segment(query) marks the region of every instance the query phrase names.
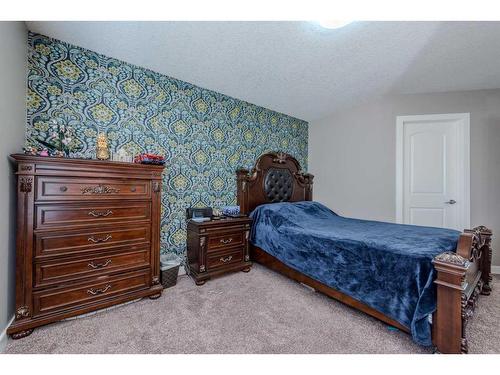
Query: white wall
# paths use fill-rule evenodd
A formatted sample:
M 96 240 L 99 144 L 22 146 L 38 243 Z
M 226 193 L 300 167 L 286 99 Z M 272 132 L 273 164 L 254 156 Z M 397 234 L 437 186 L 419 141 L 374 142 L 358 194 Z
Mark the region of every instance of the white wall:
M 8 159 L 8 155 L 15 152 L 19 152 L 24 144 L 25 135 L 26 109 L 25 104 L 26 74 L 27 31 L 23 22 L 0 22 L 0 50 L 2 54 L 0 58 L 0 111 L 1 117 L 0 128 L 0 273 L 0 352 L 2 351 L 6 341 L 5 330 L 14 313 L 15 283 L 15 211 L 16 189 L 12 166 Z
M 441 113 L 456 113 L 471 112 L 471 226 L 484 225 L 492 229 L 495 237 L 493 241 L 493 264 L 500 267 L 500 90 L 481 90 L 447 93 L 401 95 L 384 97 L 338 113 L 326 119 L 309 123 L 309 171 L 315 175 L 314 186 L 314 198 L 328 206 L 341 215 L 353 217 L 389 221 L 395 221 L 395 174 L 396 116 Z

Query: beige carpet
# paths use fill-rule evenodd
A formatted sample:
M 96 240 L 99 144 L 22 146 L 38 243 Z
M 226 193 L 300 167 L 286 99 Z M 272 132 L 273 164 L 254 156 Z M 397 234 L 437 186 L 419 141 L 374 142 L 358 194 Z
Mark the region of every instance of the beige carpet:
M 180 278 L 177 286 L 166 290 L 161 298 L 154 301 L 146 299 L 89 316 L 57 323 L 36 329 L 31 336 L 17 341 L 9 340 L 5 353 L 431 353 L 430 349 L 421 347 L 413 343 L 407 334 L 391 329 L 379 321 L 309 289 L 257 264 L 250 273 L 236 273 L 210 281 L 199 288 L 186 276 Z M 469 327 L 470 335 L 469 345 L 471 353 L 500 353 L 500 279 L 494 279 L 494 290 L 491 296 L 480 298 L 475 317 Z

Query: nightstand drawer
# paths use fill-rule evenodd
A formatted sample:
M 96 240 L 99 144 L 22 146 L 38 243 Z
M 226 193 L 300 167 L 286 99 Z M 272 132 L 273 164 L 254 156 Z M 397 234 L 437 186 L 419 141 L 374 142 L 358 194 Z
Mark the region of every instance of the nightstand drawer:
M 208 239 L 208 252 L 219 251 L 223 249 L 243 245 L 244 241 L 244 232 L 239 231 L 237 232 L 231 232 L 218 235 L 210 235 Z
M 244 248 L 237 248 L 235 249 L 207 255 L 207 264 L 209 270 L 217 268 L 222 267 L 235 263 L 239 263 L 243 261 L 244 252 Z

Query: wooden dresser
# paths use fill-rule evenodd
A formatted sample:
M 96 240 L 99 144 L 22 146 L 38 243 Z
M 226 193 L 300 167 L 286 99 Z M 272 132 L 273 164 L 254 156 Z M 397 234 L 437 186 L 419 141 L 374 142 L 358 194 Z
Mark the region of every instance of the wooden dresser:
M 41 157 L 17 154 L 11 156 L 17 164 L 17 195 L 16 303 L 15 320 L 6 332 L 14 338 L 19 338 L 29 335 L 35 327 L 62 319 L 143 297 L 157 298 L 161 295 L 162 287 L 159 281 L 160 211 L 162 167 L 127 163 Z
M 203 285 L 210 277 L 233 271 L 240 271 L 249 272 L 252 264 L 249 259 L 249 239 L 250 227 L 252 220 L 247 217 L 241 217 L 239 218 L 230 218 L 200 222 L 189 220 L 188 225 L 188 236 L 187 251 L 189 270 L 197 285 Z

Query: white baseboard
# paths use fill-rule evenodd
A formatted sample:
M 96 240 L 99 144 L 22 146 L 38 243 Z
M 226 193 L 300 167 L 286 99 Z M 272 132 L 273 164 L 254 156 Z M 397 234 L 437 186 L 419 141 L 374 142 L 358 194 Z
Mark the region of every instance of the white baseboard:
M 500 275 L 500 266 L 491 266 L 491 272 L 494 274 Z
M 7 344 L 8 338 L 7 332 L 6 332 L 8 327 L 11 325 L 14 319 L 14 315 L 0 335 L 0 353 L 4 353 L 3 352 Z

